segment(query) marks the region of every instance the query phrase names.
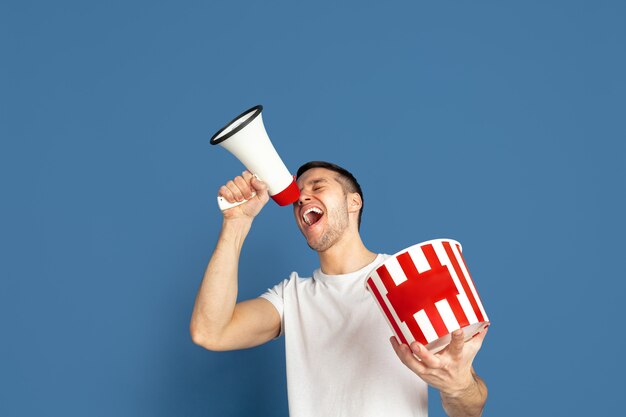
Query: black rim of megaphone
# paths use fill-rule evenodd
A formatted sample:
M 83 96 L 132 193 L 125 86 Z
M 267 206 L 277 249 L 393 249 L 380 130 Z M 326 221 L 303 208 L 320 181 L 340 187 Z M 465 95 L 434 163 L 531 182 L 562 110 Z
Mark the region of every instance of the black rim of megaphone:
M 243 112 L 237 116 L 216 133 L 213 136 L 210 141 L 210 144 L 216 145 L 224 141 L 243 129 L 260 114 L 263 109 L 263 105 L 257 105 Z M 234 129 L 220 138 L 216 139 L 222 132 L 230 126 L 236 121 L 247 114 L 248 114 L 254 111 L 255 112 L 242 123 Z

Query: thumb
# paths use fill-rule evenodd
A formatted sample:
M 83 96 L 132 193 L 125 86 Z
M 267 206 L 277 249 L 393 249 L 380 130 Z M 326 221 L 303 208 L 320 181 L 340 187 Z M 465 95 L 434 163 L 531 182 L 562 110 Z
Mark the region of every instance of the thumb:
M 462 329 L 458 329 L 451 333 L 451 341 L 449 345 L 448 350 L 453 356 L 459 355 L 462 353 L 464 345 L 464 333 Z
M 255 176 L 253 176 L 250 183 L 259 197 L 259 198 L 264 199 L 269 198 L 268 189 L 267 184 L 259 179 Z

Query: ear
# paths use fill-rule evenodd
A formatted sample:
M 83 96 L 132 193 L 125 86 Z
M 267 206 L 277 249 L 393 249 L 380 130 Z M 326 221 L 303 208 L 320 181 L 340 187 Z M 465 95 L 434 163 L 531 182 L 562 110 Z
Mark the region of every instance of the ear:
M 361 196 L 357 193 L 348 193 L 348 212 L 353 212 L 358 213 L 360 210 L 362 206 L 362 201 Z

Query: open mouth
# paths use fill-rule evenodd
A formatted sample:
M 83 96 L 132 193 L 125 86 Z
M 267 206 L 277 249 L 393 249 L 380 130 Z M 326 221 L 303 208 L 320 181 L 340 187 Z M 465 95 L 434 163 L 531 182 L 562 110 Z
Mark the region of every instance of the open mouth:
M 311 226 L 318 222 L 324 214 L 322 210 L 316 207 L 309 207 L 302 215 L 302 220 L 309 226 Z

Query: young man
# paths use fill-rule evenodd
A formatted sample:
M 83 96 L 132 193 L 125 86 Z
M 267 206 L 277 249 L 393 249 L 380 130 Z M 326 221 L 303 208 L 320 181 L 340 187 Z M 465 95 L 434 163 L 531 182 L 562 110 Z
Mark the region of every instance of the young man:
M 296 179 L 302 194 L 293 207 L 296 223 L 310 247 L 318 253 L 320 265 L 311 278 L 303 279 L 296 272 L 258 298 L 237 303 L 237 270 L 242 245 L 254 219 L 269 199 L 266 186 L 247 171 L 220 188 L 219 194 L 231 202 L 249 199 L 245 204 L 223 211 L 223 225 L 218 242 L 197 295 L 190 326 L 193 341 L 209 350 L 220 351 L 246 348 L 259 345 L 285 334 L 289 407 L 291 417 L 334 416 L 372 417 L 377 416 L 427 416 L 427 383 L 439 390 L 443 406 L 449 416 L 480 416 L 487 397 L 487 387 L 473 370 L 472 363 L 487 332 L 487 328 L 466 343 L 460 330 L 453 333 L 451 345 L 437 354 L 430 354 L 422 344 L 400 345 L 394 337 L 387 341 L 390 330 L 364 285 L 366 274 L 388 256 L 370 252 L 362 242 L 359 231 L 364 195 L 354 176 L 340 166 L 314 160 L 299 168 Z

